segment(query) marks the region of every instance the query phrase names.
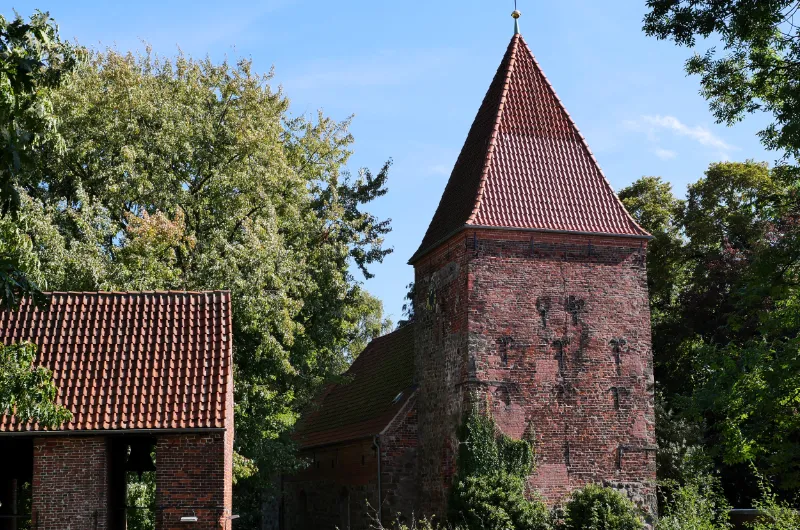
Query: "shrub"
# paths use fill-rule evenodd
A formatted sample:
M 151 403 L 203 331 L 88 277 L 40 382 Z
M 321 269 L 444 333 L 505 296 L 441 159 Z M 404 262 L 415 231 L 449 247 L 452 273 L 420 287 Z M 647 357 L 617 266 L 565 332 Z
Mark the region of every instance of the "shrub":
M 547 530 L 549 526 L 549 513 L 547 507 L 539 499 L 529 500 L 525 498 L 525 481 L 502 470 L 490 475 L 477 475 L 463 477 L 457 481 L 453 488 L 451 503 L 451 522 L 470 530 Z
M 784 501 L 779 500 L 768 481 L 755 469 L 755 473 L 760 481 L 761 496 L 760 500 L 754 502 L 755 508 L 761 510 L 763 515 L 747 526 L 753 530 L 800 530 L 800 512 Z
M 450 522 L 469 530 L 547 530 L 549 526 L 549 514 L 545 505 L 539 499 L 527 500 L 525 493 L 526 477 L 532 472 L 534 457 L 532 444 L 525 440 L 515 440 L 499 432 L 491 416 L 479 413 L 476 406 L 465 419 L 460 434 L 461 441 L 458 460 L 458 475 L 452 488 L 449 509 Z
M 623 495 L 615 490 L 594 485 L 589 485 L 582 489 L 574 491 L 565 507 L 565 530 L 639 530 L 644 528 L 644 524 L 635 505 Z
M 702 476 L 694 481 L 681 486 L 673 482 L 662 483 L 661 488 L 664 493 L 665 501 L 663 517 L 659 521 L 658 530 L 724 530 L 730 528 L 729 515 L 730 507 L 719 488 L 719 482 L 711 476 Z
M 534 457 L 532 445 L 525 440 L 516 440 L 498 432 L 496 425 L 491 416 L 485 415 L 475 409 L 466 417 L 459 436 L 461 441 L 458 460 L 458 468 L 460 476 L 475 475 L 490 475 L 502 470 L 511 475 L 523 478 L 528 476 L 533 470 L 533 463 Z

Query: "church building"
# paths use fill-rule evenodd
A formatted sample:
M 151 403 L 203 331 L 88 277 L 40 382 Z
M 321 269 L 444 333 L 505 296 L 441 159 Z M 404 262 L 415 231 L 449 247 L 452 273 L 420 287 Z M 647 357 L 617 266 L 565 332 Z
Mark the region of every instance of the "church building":
M 311 466 L 283 480 L 283 527 L 287 530 L 349 528 L 366 529 L 379 517 L 387 526 L 399 516 L 445 516 L 449 490 L 457 470 L 458 430 L 466 413 L 477 403 L 507 436 L 532 441 L 537 467 L 528 480 L 529 490 L 538 492 L 551 506 L 559 503 L 574 489 L 593 483 L 619 489 L 648 511 L 655 509 L 655 458 L 654 386 L 645 256 L 650 235 L 635 222 L 618 199 L 584 139 L 517 28 L 477 114 L 425 236 L 409 263 L 415 268 L 414 322 L 372 342 L 353 364 L 342 382 L 328 387 L 298 425 L 296 438 Z

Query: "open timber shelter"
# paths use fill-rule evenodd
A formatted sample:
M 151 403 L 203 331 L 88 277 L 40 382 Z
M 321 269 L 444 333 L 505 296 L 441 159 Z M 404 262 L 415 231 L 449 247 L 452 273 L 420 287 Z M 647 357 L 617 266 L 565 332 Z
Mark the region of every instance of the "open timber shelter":
M 123 530 L 126 526 L 126 474 L 130 473 L 155 472 L 155 520 L 157 529 L 231 529 L 233 422 L 231 307 L 229 292 L 99 292 L 95 293 L 51 293 L 49 307 L 43 312 L 25 300 L 18 311 L 0 312 L 0 339 L 6 344 L 28 341 L 38 346 L 37 363 L 50 369 L 58 390 L 58 402 L 70 410 L 73 418 L 56 430 L 46 430 L 34 423 L 21 424 L 12 416 L 0 416 L 0 529 Z

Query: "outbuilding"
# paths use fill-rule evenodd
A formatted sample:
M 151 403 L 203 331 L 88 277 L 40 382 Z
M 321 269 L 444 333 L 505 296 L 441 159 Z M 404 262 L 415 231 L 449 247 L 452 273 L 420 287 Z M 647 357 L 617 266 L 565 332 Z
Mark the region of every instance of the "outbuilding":
M 36 529 L 111 530 L 126 529 L 126 478 L 131 473 L 154 472 L 156 488 L 154 514 L 157 529 L 231 529 L 233 426 L 233 402 L 231 304 L 229 292 L 133 292 L 51 293 L 49 307 L 42 312 L 26 300 L 18 311 L 0 313 L 0 339 L 6 345 L 28 340 L 38 346 L 37 363 L 51 369 L 58 392 L 58 402 L 72 411 L 73 419 L 52 431 L 33 423 L 20 423 L 12 416 L 0 416 L 0 529 L 32 528 Z

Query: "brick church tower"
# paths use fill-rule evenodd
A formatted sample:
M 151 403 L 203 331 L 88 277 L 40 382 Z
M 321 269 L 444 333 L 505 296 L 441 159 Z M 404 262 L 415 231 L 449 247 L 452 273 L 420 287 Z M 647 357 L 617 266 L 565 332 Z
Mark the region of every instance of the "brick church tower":
M 457 429 L 473 399 L 489 410 L 505 434 L 533 441 L 537 466 L 528 483 L 552 503 L 586 483 L 598 483 L 622 489 L 643 506 L 653 507 L 655 474 L 654 389 L 645 254 L 649 236 L 627 213 L 521 35 L 516 32 L 477 115 L 420 248 L 411 259 L 416 280 L 415 363 L 419 445 L 417 455 L 420 505 L 424 513 L 445 513 L 449 487 L 456 472 Z

